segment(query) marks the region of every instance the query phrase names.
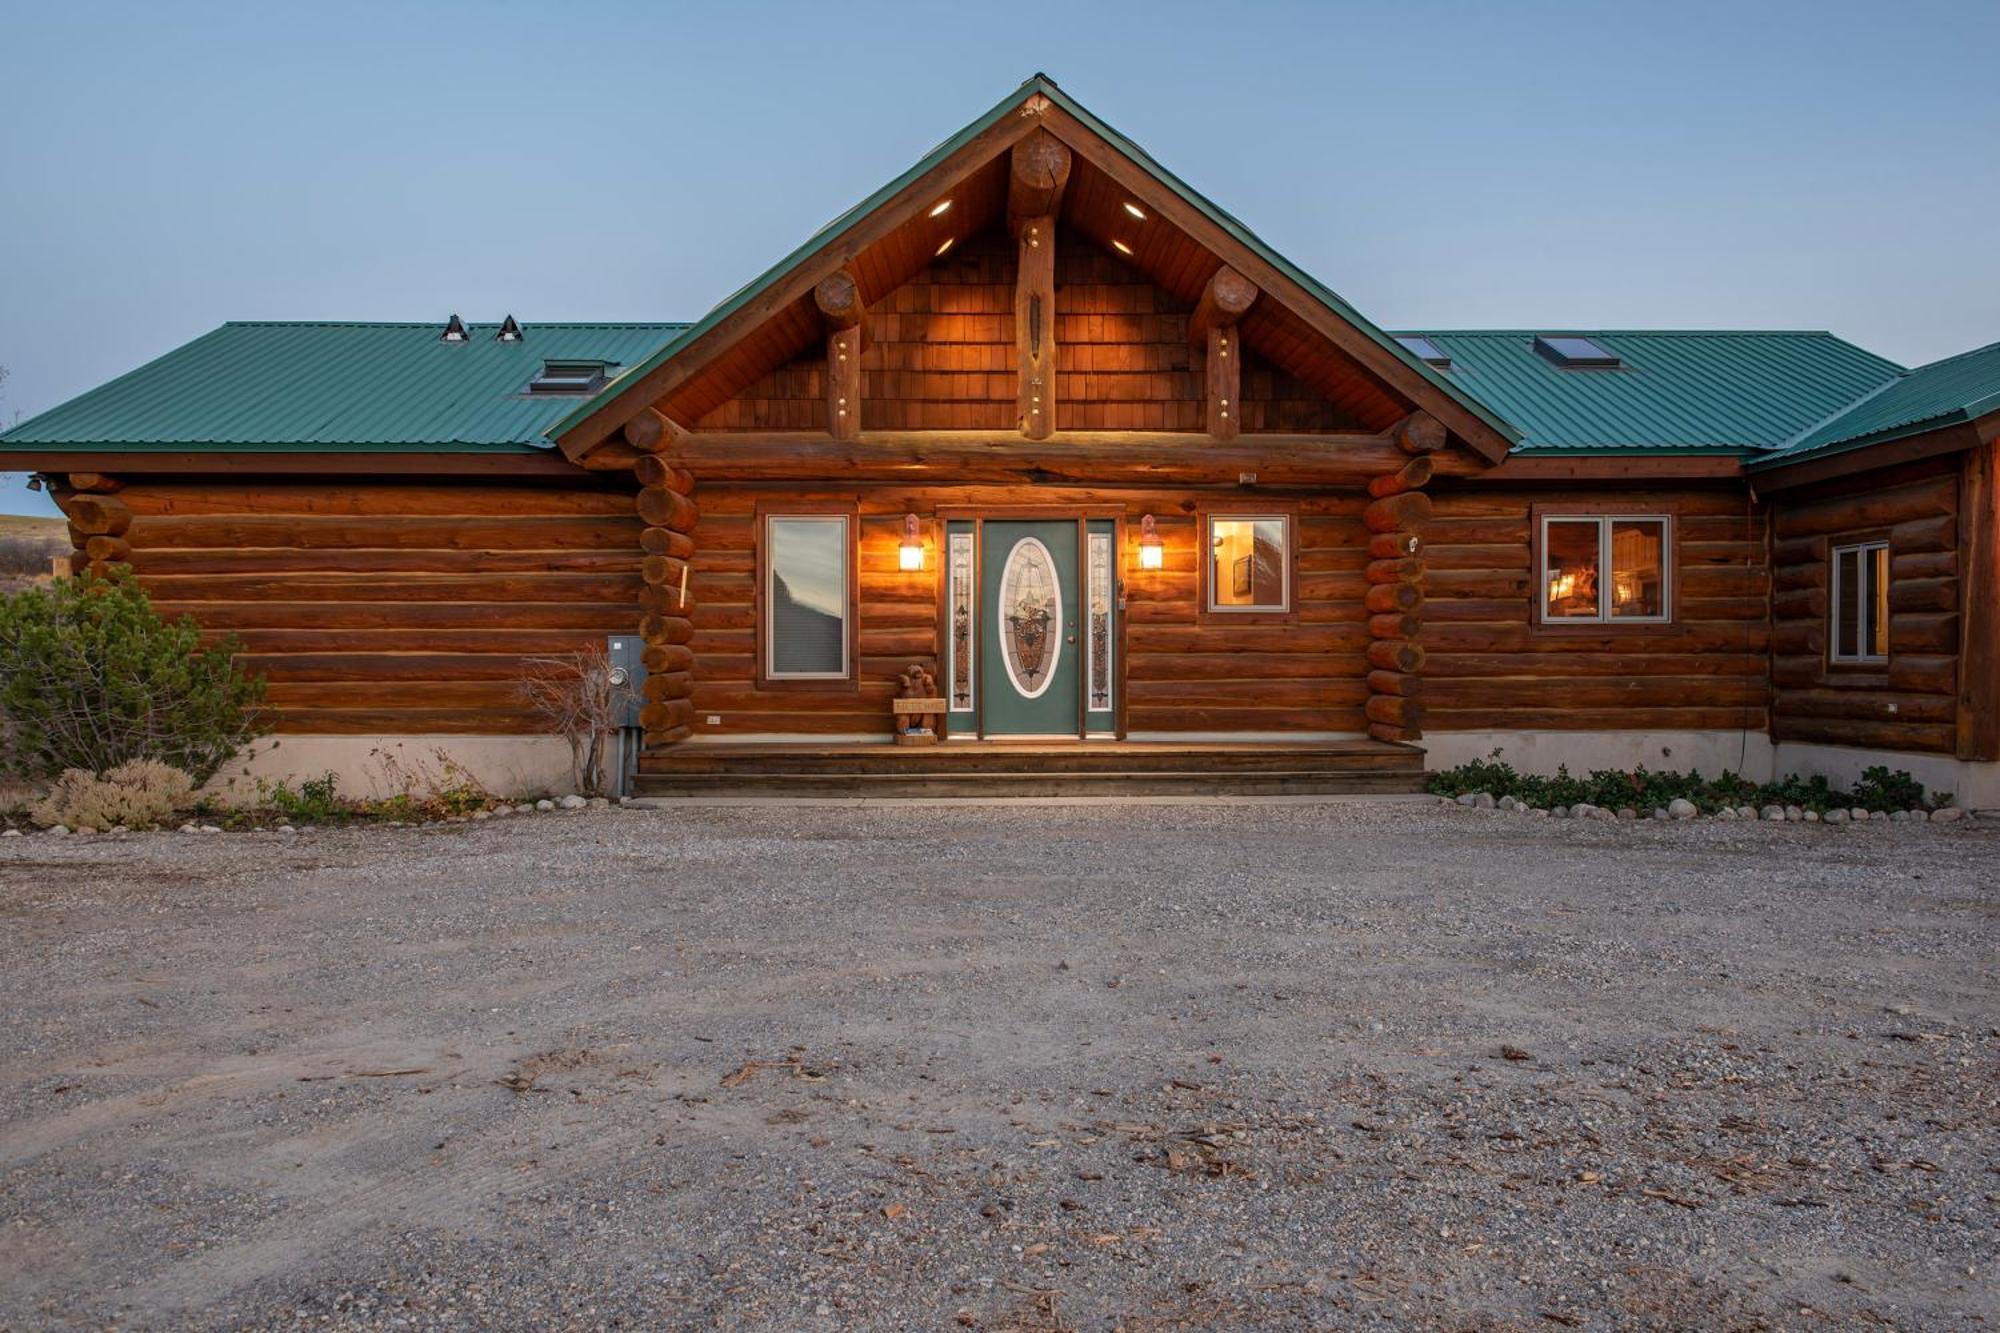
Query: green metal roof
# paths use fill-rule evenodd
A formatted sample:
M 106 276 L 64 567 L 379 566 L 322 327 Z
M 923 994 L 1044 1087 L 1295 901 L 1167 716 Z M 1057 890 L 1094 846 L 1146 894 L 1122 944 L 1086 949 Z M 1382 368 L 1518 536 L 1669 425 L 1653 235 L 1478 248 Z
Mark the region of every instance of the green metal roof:
M 1599 452 L 1770 451 L 1901 374 L 1900 366 L 1825 332 L 1531 329 L 1527 330 L 1411 330 L 1397 336 L 1425 336 L 1452 359 L 1447 376 L 1522 430 L 1517 453 L 1572 450 Z M 1617 369 L 1563 369 L 1533 349 L 1537 336 L 1587 336 L 1622 360 Z
M 1149 173 L 1156 180 L 1333 311 L 1509 440 L 1519 437 L 1507 419 L 1414 356 L 1325 285 L 1281 256 L 1238 220 L 1178 178 L 1137 145 L 1069 97 L 1046 74 L 1036 73 L 991 109 L 938 146 L 900 176 L 834 219 L 760 276 L 743 287 L 630 372 L 630 377 L 643 377 L 751 301 L 801 263 L 1011 113 L 1032 96 L 1040 93 Z M 619 392 L 615 383 L 590 401 L 582 403 L 549 429 L 550 438 L 561 438 Z
M 1863 397 L 1796 435 L 1776 457 L 1759 460 L 1760 465 L 1775 466 L 1797 461 L 1806 455 L 1819 455 L 1905 437 L 1977 418 L 2000 409 L 2000 342 L 1896 374 Z
M 442 343 L 443 323 L 230 322 L 138 369 L 0 433 L 0 448 L 160 450 L 478 451 L 510 447 L 549 447 L 545 431 L 577 401 L 572 397 L 528 395 L 524 388 L 548 358 L 601 360 L 628 366 L 639 362 L 687 326 L 667 323 L 570 323 L 525 325 L 521 342 L 498 342 L 496 324 L 471 324 L 466 343 Z

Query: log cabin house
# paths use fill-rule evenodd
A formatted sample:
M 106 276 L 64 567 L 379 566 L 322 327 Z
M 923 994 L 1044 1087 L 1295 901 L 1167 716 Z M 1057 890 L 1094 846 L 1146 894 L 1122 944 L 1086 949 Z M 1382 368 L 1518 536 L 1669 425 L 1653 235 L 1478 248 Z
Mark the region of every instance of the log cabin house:
M 1157 788 L 1321 790 L 1411 786 L 1424 770 L 1499 750 L 1517 764 L 1855 773 L 1888 762 L 1976 804 L 2000 804 L 1995 438 L 2000 432 L 2000 344 L 1911 371 L 1823 332 L 1382 330 L 1039 75 L 694 324 L 230 324 L 0 436 L 0 466 L 40 472 L 71 521 L 78 570 L 130 565 L 162 610 L 241 637 L 248 666 L 267 675 L 288 771 L 354 770 L 380 744 L 430 739 L 500 786 L 566 774 L 566 753 L 535 730 L 516 685 L 522 659 L 620 635 L 644 640 L 642 784 L 658 791 Z M 912 663 L 931 673 L 946 740 L 931 748 L 889 746 L 901 680 Z

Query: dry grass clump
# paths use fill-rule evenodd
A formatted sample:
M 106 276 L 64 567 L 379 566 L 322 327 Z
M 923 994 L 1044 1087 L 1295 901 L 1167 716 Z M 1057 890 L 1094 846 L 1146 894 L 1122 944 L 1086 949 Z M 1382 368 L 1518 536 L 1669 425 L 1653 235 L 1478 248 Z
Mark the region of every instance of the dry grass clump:
M 138 759 L 111 768 L 102 778 L 82 769 L 65 769 L 47 796 L 30 807 L 30 817 L 41 826 L 65 825 L 73 829 L 145 828 L 161 825 L 192 803 L 195 782 L 188 774 L 157 760 Z

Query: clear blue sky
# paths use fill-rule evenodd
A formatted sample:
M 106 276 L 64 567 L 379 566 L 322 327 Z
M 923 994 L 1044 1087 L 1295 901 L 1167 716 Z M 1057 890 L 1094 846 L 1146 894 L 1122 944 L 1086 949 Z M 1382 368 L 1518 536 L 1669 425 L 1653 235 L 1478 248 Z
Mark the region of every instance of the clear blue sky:
M 2000 76 L 2000 3 L 1311 4 L 707 5 L 622 4 L 106 4 L 0 0 L 0 366 L 0 420 L 39 412 L 231 318 L 694 318 L 1039 69 L 1385 326 L 1825 327 L 1908 364 L 2000 339 Z M 13 475 L 0 488 L 0 513 L 42 508 Z

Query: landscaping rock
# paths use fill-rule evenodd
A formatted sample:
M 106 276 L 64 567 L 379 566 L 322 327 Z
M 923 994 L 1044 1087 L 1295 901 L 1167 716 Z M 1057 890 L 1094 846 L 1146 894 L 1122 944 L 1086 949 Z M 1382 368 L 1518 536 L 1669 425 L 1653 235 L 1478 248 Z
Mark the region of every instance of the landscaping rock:
M 1865 822 L 1871 818 L 1871 813 L 1863 807 L 1853 807 L 1848 812 L 1850 819 L 1856 822 Z
M 1669 804 L 1667 808 L 1668 815 L 1673 819 L 1682 820 L 1695 818 L 1699 812 L 1697 807 L 1690 801 L 1684 798 L 1675 798 Z
M 1893 822 L 1907 822 L 1909 816 L 1906 811 L 1899 810 L 1890 812 L 1887 817 Z
M 1737 808 L 1736 813 L 1740 819 L 1754 821 L 1759 818 L 1758 810 L 1753 806 L 1745 805 Z
M 585 798 L 574 794 L 570 794 L 562 796 L 557 803 L 562 810 L 576 810 L 585 808 L 588 804 Z
M 537 808 L 537 804 L 532 802 L 524 802 L 513 806 L 515 813 L 534 813 Z
M 1723 807 L 1713 817 L 1719 821 L 1737 821 L 1739 817 L 1736 810 L 1730 807 Z
M 1804 813 L 1800 806 L 1788 805 L 1784 807 L 1784 819 L 1790 822 L 1801 822 Z
M 590 808 L 597 809 L 604 809 L 609 807 L 611 803 L 608 798 L 602 796 L 590 797 L 587 803 Z
M 533 810 L 544 812 L 551 811 L 557 808 L 554 801 L 545 798 L 536 801 L 533 805 Z
M 211 825 L 202 825 L 199 830 L 202 834 L 214 835 L 219 834 L 223 831 L 219 826 Z
M 1824 822 L 1829 823 L 1845 823 L 1849 821 L 1849 811 L 1836 808 L 1825 813 Z
M 1922 822 L 1928 819 L 1930 812 L 1922 808 L 1913 808 L 1908 811 L 1908 818 L 1913 821 Z
M 1638 817 L 1636 809 L 1628 806 L 1619 808 L 1616 813 L 1616 817 L 1621 820 L 1636 820 Z
M 286 835 L 296 835 L 299 830 L 295 827 L 289 824 L 282 824 L 277 826 L 275 831 L 279 834 Z
M 1946 806 L 1932 812 L 1929 817 L 1929 821 L 1935 823 L 1955 822 L 1962 818 L 1964 813 L 1960 807 Z
M 72 831 L 66 826 L 61 824 L 57 824 L 50 827 L 47 831 L 50 834 L 56 836 L 67 836 Z
M 20 829 L 10 827 L 0 832 L 0 837 L 12 838 L 22 836 Z
M 1803 815 L 1803 822 L 1820 822 L 1821 816 L 1817 811 L 1806 809 Z
M 1773 822 L 1783 822 L 1785 818 L 1785 810 L 1783 806 L 1774 804 L 1763 807 L 1760 813 L 1763 820 Z

